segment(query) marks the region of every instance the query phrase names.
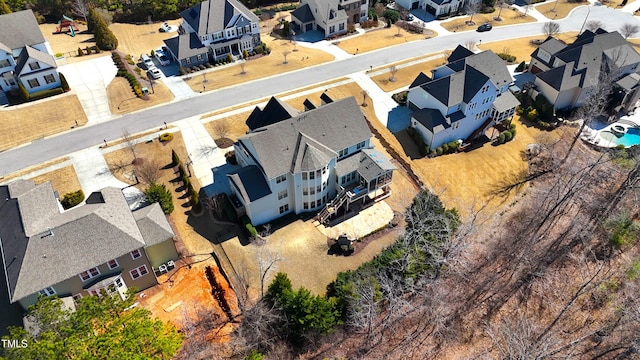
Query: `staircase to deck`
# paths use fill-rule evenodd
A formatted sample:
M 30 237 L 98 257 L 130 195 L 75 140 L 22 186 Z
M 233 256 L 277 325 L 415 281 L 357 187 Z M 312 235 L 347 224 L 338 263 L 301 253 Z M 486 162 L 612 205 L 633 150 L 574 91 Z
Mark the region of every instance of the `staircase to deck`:
M 323 223 L 341 207 L 346 201 L 349 198 L 347 189 L 342 188 L 336 197 L 324 207 L 324 208 L 317 216 L 319 223 Z

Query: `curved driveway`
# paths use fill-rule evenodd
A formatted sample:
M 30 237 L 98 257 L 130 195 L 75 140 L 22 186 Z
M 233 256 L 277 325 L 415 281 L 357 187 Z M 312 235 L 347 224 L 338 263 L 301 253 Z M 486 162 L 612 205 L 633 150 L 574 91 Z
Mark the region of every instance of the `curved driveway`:
M 81 128 L 0 153 L 0 176 L 93 146 L 100 145 L 104 138 L 108 141 L 120 138 L 124 127 L 132 134 L 163 126 L 163 120 L 168 123 L 242 103 L 262 98 L 367 70 L 370 66 L 377 67 L 402 60 L 452 48 L 469 40 L 491 42 L 526 36 L 540 35 L 542 31 L 542 23 L 528 23 L 494 28 L 491 32 L 479 33 L 472 31 L 447 34 L 430 39 L 412 42 L 357 55 L 352 57 L 280 75 L 214 91 L 199 96 L 126 115 L 114 120 Z M 578 31 L 583 24 L 587 15 L 589 20 L 599 20 L 613 31 L 626 23 L 640 24 L 637 19 L 630 14 L 604 7 L 590 6 L 591 11 L 586 6 L 575 9 L 567 18 L 557 21 L 561 26 L 561 31 Z

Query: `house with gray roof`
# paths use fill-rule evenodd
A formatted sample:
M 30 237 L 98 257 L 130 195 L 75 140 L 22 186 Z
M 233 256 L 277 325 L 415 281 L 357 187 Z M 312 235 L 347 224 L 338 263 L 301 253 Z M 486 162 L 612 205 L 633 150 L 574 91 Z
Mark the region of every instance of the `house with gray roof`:
M 465 2 L 464 0 L 396 0 L 396 4 L 408 10 L 417 10 L 421 9 L 437 17 L 451 14 L 462 10 Z
M 346 34 L 348 24 L 356 24 L 367 19 L 367 13 L 369 4 L 369 0 L 301 0 L 298 8 L 291 13 L 293 28 L 295 32 L 301 33 L 314 30 L 322 32 L 326 38 L 339 35 Z
M 580 107 L 599 83 L 613 83 L 616 103 L 612 104 L 612 108 L 628 111 L 633 108 L 640 97 L 639 86 L 638 66 L 640 62 L 640 56 L 631 44 L 624 39 L 618 32 L 609 32 L 599 29 L 594 32 L 586 30 L 571 44 L 567 44 L 549 36 L 531 55 L 529 71 L 535 75 L 535 88 L 532 92 L 532 96 L 542 93 L 557 109 Z
M 20 83 L 29 94 L 61 86 L 60 77 L 51 49 L 41 32 L 32 10 L 23 11 L 0 15 L 0 87 L 4 92 L 17 91 Z
M 459 45 L 448 59 L 448 63 L 432 70 L 431 78 L 421 73 L 410 86 L 407 99 L 407 105 L 412 110 L 411 125 L 421 136 L 430 150 L 435 149 L 446 143 L 458 140 L 469 142 L 475 138 L 483 135 L 485 130 L 512 117 L 519 102 L 508 89 L 512 78 L 503 60 L 489 50 L 475 54 Z
M 258 17 L 237 0 L 205 0 L 180 13 L 182 20 L 178 30 L 178 36 L 165 40 L 165 44 L 174 59 L 186 67 L 200 65 L 211 60 L 215 61 L 222 58 L 227 58 L 229 54 L 235 57 L 241 57 L 245 50 L 252 52 L 255 47 L 261 44 L 259 22 Z
M 357 202 L 384 198 L 389 195 L 394 167 L 382 153 L 374 149 L 371 140 L 372 135 L 361 110 L 353 97 L 329 102 L 326 97 L 320 106 L 308 106 L 309 110 L 298 114 L 292 114 L 288 118 L 253 129 L 234 144 L 235 154 L 241 169 L 227 175 L 233 197 L 237 197 L 241 205 L 239 210 L 246 214 L 254 225 L 260 225 L 289 213 L 320 212 L 322 221 L 326 220 L 340 208 Z
M 39 185 L 27 180 L 18 180 L 0 188 L 0 254 L 10 303 L 18 303 L 25 309 L 36 302 L 39 295 L 79 298 L 92 295 L 100 295 L 102 291 L 123 297 L 129 288 L 145 289 L 158 283 L 154 270 L 178 256 L 174 243 L 174 233 L 158 203 L 131 212 L 121 190 L 116 188 L 105 188 L 89 195 L 83 205 L 64 211 L 55 197 L 52 185 L 48 182 Z

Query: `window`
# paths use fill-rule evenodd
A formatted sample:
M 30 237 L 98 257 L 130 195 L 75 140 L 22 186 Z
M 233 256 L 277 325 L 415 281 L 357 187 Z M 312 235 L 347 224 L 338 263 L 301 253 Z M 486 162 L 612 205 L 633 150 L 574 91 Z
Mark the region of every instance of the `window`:
M 94 267 L 84 272 L 83 272 L 79 275 L 83 281 L 86 281 L 90 279 L 99 275 L 100 275 L 98 268 Z
M 339 151 L 339 155 L 338 157 L 340 158 L 346 156 L 348 153 L 348 148 L 346 148 L 344 149 Z
M 9 67 L 11 65 L 9 61 L 6 59 L 0 59 L 0 68 L 7 67 Z
M 309 191 L 310 195 L 314 195 L 316 192 L 316 188 L 314 187 L 310 188 Z
M 88 291 L 91 296 L 101 296 L 101 295 L 100 291 L 96 290 L 90 290 Z
M 345 23 L 340 23 L 339 26 L 339 30 L 342 31 L 343 31 L 345 27 L 344 24 Z
M 309 175 L 309 179 L 311 180 L 315 179 L 315 172 L 314 173 L 313 171 L 308 173 Z
M 117 287 L 120 288 L 124 286 L 124 283 L 121 277 L 117 277 L 119 278 L 116 278 L 114 282 Z
M 316 173 L 316 177 L 319 178 L 321 177 L 322 172 L 321 170 L 317 170 Z
M 36 79 L 29 79 L 28 82 L 28 84 L 30 88 L 34 88 L 40 86 L 39 81 Z
M 286 175 L 281 175 L 276 178 L 276 183 L 281 183 L 285 181 L 286 181 Z
M 367 0 L 361 0 L 361 5 L 363 5 L 367 4 Z
M 146 265 L 142 265 L 130 271 L 130 275 L 133 280 L 134 280 L 147 274 L 148 274 L 148 271 Z
M 249 25 L 245 25 L 244 29 L 246 30 L 243 32 L 247 33 L 250 33 L 251 29 L 250 31 L 250 27 Z
M 73 295 L 73 300 L 77 302 L 78 301 L 82 298 L 82 294 L 80 293 Z
M 288 195 L 287 190 L 283 190 L 278 193 L 278 200 L 283 200 L 281 199 L 287 198 Z
M 137 249 L 133 251 L 132 250 L 131 255 L 132 259 L 136 259 L 140 257 L 141 257 L 142 254 L 141 253 L 140 249 Z
M 363 142 L 358 143 L 356 147 L 358 149 L 364 148 L 366 143 L 365 141 L 361 141 Z
M 330 33 L 334 33 L 335 31 L 335 26 L 330 26 L 329 31 Z M 330 18 L 333 18 L 333 16 L 330 16 Z
M 48 287 L 44 289 L 40 291 L 39 290 L 39 294 L 47 296 L 52 296 L 56 294 L 56 292 L 52 287 Z
M 200 61 L 202 61 L 202 55 L 200 54 L 197 55 L 197 60 Z
M 109 260 L 107 264 L 108 264 L 109 269 L 111 270 L 119 266 L 119 265 L 116 259 L 111 259 L 113 260 Z
M 315 208 L 315 203 L 316 205 L 315 201 L 311 201 L 310 206 L 311 208 Z
M 29 66 L 31 70 L 36 70 L 40 69 L 40 66 L 38 62 L 36 61 L 37 62 L 30 63 Z
M 213 34 L 213 41 L 217 41 L 218 40 L 223 39 L 224 35 L 223 36 L 223 32 L 217 32 Z
M 50 74 L 44 76 L 45 81 L 47 84 L 54 83 L 56 81 L 54 75 Z
M 302 175 L 302 180 L 307 180 L 308 178 L 308 174 L 305 172 L 303 172 Z
M 322 189 L 321 185 L 318 185 L 316 188 L 316 192 L 320 193 Z
M 243 29 L 242 27 L 238 27 L 237 30 L 237 34 L 240 38 L 241 35 L 243 35 Z
M 188 56 L 186 59 L 185 57 L 185 62 L 187 65 L 191 64 L 191 60 Z
M 303 188 L 303 195 L 308 195 L 309 189 L 307 188 Z
M 280 214 L 281 214 L 289 210 L 289 208 L 288 204 L 287 204 L 280 206 L 279 210 Z
M 309 204 L 308 202 L 304 202 L 303 204 L 303 208 L 305 209 L 309 209 Z

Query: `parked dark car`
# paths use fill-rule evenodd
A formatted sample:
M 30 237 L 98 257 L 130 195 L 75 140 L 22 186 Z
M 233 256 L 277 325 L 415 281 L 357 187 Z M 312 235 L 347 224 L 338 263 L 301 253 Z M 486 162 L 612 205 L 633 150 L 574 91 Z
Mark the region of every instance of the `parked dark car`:
M 479 32 L 483 32 L 490 31 L 492 29 L 492 25 L 488 23 L 486 23 L 481 25 L 480 25 L 477 30 Z

